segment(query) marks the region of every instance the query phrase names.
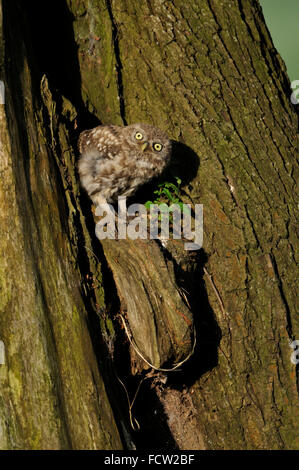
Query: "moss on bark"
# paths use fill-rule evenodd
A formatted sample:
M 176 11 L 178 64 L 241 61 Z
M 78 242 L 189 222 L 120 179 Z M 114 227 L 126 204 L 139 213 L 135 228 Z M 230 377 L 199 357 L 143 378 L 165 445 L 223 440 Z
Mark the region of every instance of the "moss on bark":
M 106 3 L 111 21 L 110 28 L 115 30 L 114 49 L 121 88 L 122 114 L 127 123 L 145 121 L 162 127 L 173 138 L 185 143 L 198 154 L 200 161 L 199 172 L 188 189 L 194 203 L 204 203 L 204 250 L 208 259 L 206 266 L 222 299 L 225 309 L 225 316 L 208 277 L 204 277 L 209 302 L 222 333 L 217 367 L 196 381 L 192 398 L 198 413 L 198 425 L 209 448 L 298 448 L 298 393 L 295 367 L 290 360 L 289 340 L 298 337 L 298 317 L 296 311 L 295 213 L 296 209 L 295 182 L 298 171 L 294 158 L 298 155 L 297 116 L 289 100 L 289 88 L 284 65 L 273 45 L 257 2 L 214 2 L 206 1 L 138 2 L 113 0 Z M 113 102 L 115 97 L 108 91 L 105 96 Z M 100 35 L 100 41 L 107 37 L 105 28 Z M 76 35 L 80 49 L 83 39 Z M 201 310 L 193 314 L 205 315 Z
M 162 1 L 100 0 L 96 2 L 67 0 L 68 11 L 71 15 L 80 73 L 79 102 L 69 103 L 58 91 L 56 100 L 46 79 L 40 84 L 20 31 L 14 46 L 8 26 L 4 31 L 6 44 L 5 78 L 8 90 L 5 116 L 1 109 L 1 164 L 4 177 L 1 192 L 1 300 L 0 333 L 7 348 L 9 363 L 1 367 L 0 440 L 2 448 L 120 447 L 120 441 L 96 361 L 87 325 L 86 300 L 91 297 L 83 276 L 91 273 L 101 283 L 100 265 L 92 254 L 93 249 L 85 219 L 90 209 L 86 204 L 82 213 L 73 152 L 69 137 L 77 108 L 84 106 L 103 123 L 148 122 L 162 128 L 173 138 L 189 146 L 197 153 L 200 163 L 197 174 L 186 189 L 193 203 L 204 203 L 204 266 L 194 269 L 192 282 L 198 290 L 196 301 L 191 298 L 194 321 L 200 325 L 198 351 L 176 383 L 181 393 L 168 386 L 157 392 L 169 420 L 177 413 L 181 416 L 180 426 L 171 421 L 171 433 L 181 449 L 193 445 L 215 449 L 298 449 L 298 383 L 295 366 L 291 363 L 289 341 L 299 337 L 296 289 L 296 204 L 295 183 L 298 173 L 295 159 L 298 155 L 297 116 L 289 100 L 289 87 L 284 65 L 274 48 L 257 1 Z M 20 16 L 4 1 L 6 16 L 19 25 Z M 100 306 L 105 305 L 102 286 L 91 295 Z M 221 343 L 210 329 L 221 330 Z M 189 264 L 186 273 L 193 272 Z
M 67 130 L 63 120 L 63 111 L 59 116 L 45 77 L 42 83 L 43 102 L 33 82 L 31 73 L 32 61 L 19 12 L 12 9 L 8 2 L 0 3 L 1 47 L 5 44 L 5 67 L 0 71 L 4 74 L 6 89 L 6 104 L 0 108 L 1 139 L 0 144 L 2 185 L 0 191 L 1 218 L 0 235 L 1 297 L 0 336 L 5 346 L 6 363 L 0 366 L 0 449 L 88 449 L 121 448 L 121 443 L 98 364 L 89 331 L 89 318 L 84 297 L 83 272 L 78 265 L 79 253 L 83 245 L 90 246 L 91 242 L 78 201 L 78 192 L 70 191 L 66 178 L 74 178 L 74 154 L 66 150 L 70 147 Z M 92 257 L 86 250 L 87 264 L 94 275 L 100 275 Z M 99 302 L 104 298 L 99 290 Z

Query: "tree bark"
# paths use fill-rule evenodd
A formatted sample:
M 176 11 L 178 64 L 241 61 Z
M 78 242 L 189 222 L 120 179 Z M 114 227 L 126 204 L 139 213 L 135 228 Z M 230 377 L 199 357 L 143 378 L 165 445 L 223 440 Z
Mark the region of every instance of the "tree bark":
M 40 94 L 31 71 L 32 64 L 21 19 L 22 5 L 4 1 L 1 5 L 1 51 L 5 53 L 2 65 L 6 87 L 6 107 L 1 106 L 1 140 L 0 144 L 1 180 L 1 314 L 0 318 L 1 338 L 5 347 L 5 364 L 0 366 L 1 387 L 0 398 L 0 449 L 7 449 L 116 449 L 122 446 L 90 335 L 90 316 L 82 287 L 84 270 L 79 262 L 80 252 L 84 246 L 90 247 L 90 239 L 78 201 L 78 190 L 70 191 L 63 173 L 67 161 L 71 172 L 67 175 L 74 181 L 74 163 L 68 150 L 67 130 L 61 119 L 63 111 L 57 124 L 55 107 L 45 79 L 42 86 L 43 95 L 52 114 L 47 116 L 41 107 Z M 87 265 L 92 265 L 94 259 L 85 248 Z M 60 142 L 54 142 L 54 129 Z
M 164 447 L 186 449 L 296 449 L 299 445 L 298 368 L 292 363 L 289 342 L 299 338 L 299 324 L 296 312 L 296 187 L 298 144 L 298 116 L 289 99 L 290 90 L 284 64 L 274 48 L 257 1 L 200 1 L 74 0 L 43 2 L 42 7 L 30 1 L 1 2 L 1 71 L 6 87 L 6 105 L 1 107 L 1 207 L 0 244 L 1 288 L 0 340 L 4 342 L 6 363 L 0 366 L 0 448 L 77 448 Z M 170 242 L 166 247 L 150 241 L 132 247 L 130 241 L 96 241 L 90 203 L 79 186 L 76 164 L 78 132 L 99 123 L 119 124 L 149 122 L 163 129 L 174 140 L 177 165 L 173 169 L 184 181 L 184 201 L 204 205 L 204 243 L 201 251 L 190 256 Z M 136 356 L 115 314 L 124 311 L 138 349 L 158 369 L 179 361 L 193 352 L 193 334 L 196 330 L 196 350 L 179 372 L 148 373 L 148 364 Z M 134 411 L 141 427 L 139 432 L 130 431 L 127 400 L 120 379 L 133 397 L 139 380 L 146 380 L 137 395 Z M 50 27 L 42 21 L 45 15 L 50 18 Z M 176 317 L 174 309 L 184 313 Z

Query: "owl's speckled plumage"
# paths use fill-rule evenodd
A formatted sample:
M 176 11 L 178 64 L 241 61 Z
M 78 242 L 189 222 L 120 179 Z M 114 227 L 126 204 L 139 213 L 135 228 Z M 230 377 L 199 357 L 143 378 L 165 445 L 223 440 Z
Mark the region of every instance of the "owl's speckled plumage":
M 160 174 L 169 162 L 171 153 L 171 142 L 163 131 L 147 124 L 134 124 L 124 127 L 111 125 L 101 126 L 85 131 L 80 134 L 78 145 L 81 156 L 78 165 L 81 183 L 88 193 L 95 205 L 105 202 L 115 202 L 118 196 L 131 196 L 142 185 Z

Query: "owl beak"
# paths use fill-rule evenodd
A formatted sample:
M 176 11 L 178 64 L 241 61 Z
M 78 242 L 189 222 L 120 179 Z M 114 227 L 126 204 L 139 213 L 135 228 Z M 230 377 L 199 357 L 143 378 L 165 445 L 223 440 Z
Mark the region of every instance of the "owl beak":
M 141 147 L 143 153 L 147 148 L 148 148 L 149 144 L 148 142 L 144 142 Z

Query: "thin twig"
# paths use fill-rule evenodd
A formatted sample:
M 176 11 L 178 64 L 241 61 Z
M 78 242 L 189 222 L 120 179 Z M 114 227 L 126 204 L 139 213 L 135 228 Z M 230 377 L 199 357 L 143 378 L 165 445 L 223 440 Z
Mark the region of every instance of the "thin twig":
M 126 394 L 129 408 L 129 414 L 130 422 L 131 426 L 134 431 L 138 431 L 140 430 L 140 426 L 139 423 L 132 413 L 132 408 L 138 392 L 141 384 L 144 379 L 141 380 L 138 386 L 133 400 L 131 404 L 130 400 L 129 395 L 126 387 L 122 381 L 118 376 L 116 373 L 116 376 L 119 382 L 120 382 L 124 389 Z M 135 421 L 136 427 L 134 424 Z
M 183 360 L 180 362 L 174 365 L 174 367 L 168 369 L 160 368 L 157 367 L 152 364 L 144 358 L 144 357 L 139 350 L 133 339 L 131 334 L 128 329 L 126 322 L 123 316 L 120 314 L 125 330 L 126 333 L 130 343 L 135 351 L 143 360 L 146 363 L 152 368 L 155 370 L 163 372 L 170 372 L 175 370 L 182 365 L 190 358 L 194 351 L 196 343 L 196 332 L 194 327 L 194 341 L 191 353 Z

